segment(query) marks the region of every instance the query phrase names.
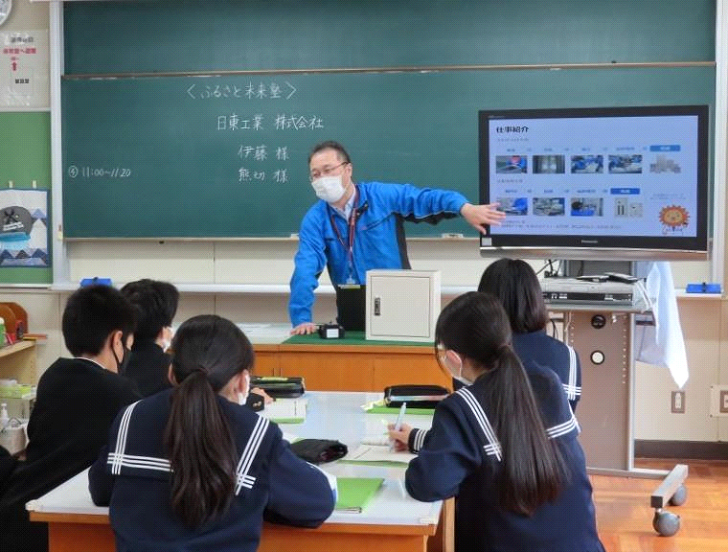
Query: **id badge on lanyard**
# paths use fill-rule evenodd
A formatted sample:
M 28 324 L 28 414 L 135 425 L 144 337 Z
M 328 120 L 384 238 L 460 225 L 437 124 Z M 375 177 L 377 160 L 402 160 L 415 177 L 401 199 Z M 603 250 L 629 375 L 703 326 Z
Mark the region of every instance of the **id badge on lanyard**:
M 334 231 L 340 244 L 346 250 L 347 264 L 347 271 L 348 275 L 346 280 L 346 284 L 357 284 L 354 275 L 353 251 L 356 229 L 356 224 L 358 216 L 357 206 L 358 196 L 358 190 L 354 199 L 354 204 L 348 220 L 348 243 L 345 242 L 335 222 L 333 214 L 330 214 L 330 220 Z

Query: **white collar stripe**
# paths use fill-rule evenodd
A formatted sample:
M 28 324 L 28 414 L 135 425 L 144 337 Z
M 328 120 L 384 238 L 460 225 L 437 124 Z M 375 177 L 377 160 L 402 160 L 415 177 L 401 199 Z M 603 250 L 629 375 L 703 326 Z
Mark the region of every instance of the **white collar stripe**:
M 170 468 L 169 460 L 157 458 L 115 454 L 109 456 L 109 462 L 113 461 L 117 461 L 129 466 L 133 464 L 139 467 L 153 466 Z
M 269 425 L 269 419 L 259 416 L 250 438 L 249 438 L 240 460 L 237 471 L 238 477 L 238 482 L 236 486 L 236 494 L 238 494 L 242 485 L 241 478 L 245 478 L 259 449 L 266 431 Z
M 460 390 L 465 392 L 460 394 L 466 399 L 466 402 L 471 409 L 486 437 L 487 441 L 491 444 L 499 445 L 497 438 L 493 429 L 484 411 L 471 392 L 464 388 Z
M 122 417 L 117 435 L 116 447 L 113 452 L 123 457 L 126 446 L 126 440 L 127 442 L 129 424 L 133 410 L 139 401 L 137 401 L 126 408 Z M 120 473 L 121 465 L 121 461 L 120 459 L 111 464 L 111 473 L 117 475 Z
M 477 401 L 470 391 L 466 388 L 462 388 L 455 392 L 462 397 L 472 412 L 478 424 L 483 432 L 488 443 L 483 447 L 488 455 L 494 455 L 501 462 L 501 446 L 489 421 L 482 407 Z
M 268 419 L 259 416 L 255 426 L 249 438 L 245 448 L 241 456 L 237 472 L 243 474 L 247 474 L 257 451 L 268 424 Z
M 574 430 L 578 428 L 578 424 L 576 419 L 572 412 L 571 418 L 567 421 L 547 429 L 547 434 L 549 438 L 553 439 L 569 433 Z
M 569 353 L 570 366 L 569 367 L 569 385 L 564 387 L 570 400 L 574 400 L 577 394 L 580 395 L 581 391 L 579 387 L 577 387 L 577 358 L 576 353 L 573 347 L 567 346 Z

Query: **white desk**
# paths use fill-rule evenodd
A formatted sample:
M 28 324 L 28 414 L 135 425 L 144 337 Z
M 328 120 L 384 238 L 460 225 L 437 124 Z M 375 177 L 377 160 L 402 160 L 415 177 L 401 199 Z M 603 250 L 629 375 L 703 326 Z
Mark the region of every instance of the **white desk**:
M 423 503 L 403 495 L 400 483 L 405 468 L 373 467 L 336 462 L 323 466 L 328 471 L 338 476 L 382 477 L 386 480 L 377 495 L 362 514 L 335 512 L 318 530 L 302 529 L 265 524 L 260 551 L 290 550 L 318 552 L 329 549 L 352 551 L 379 549 L 399 551 L 453 550 L 453 531 L 452 502 Z M 94 506 L 89 496 L 87 474 L 83 472 L 37 500 L 27 504 L 32 520 L 49 522 L 49 552 L 100 552 L 114 550 L 113 537 L 108 520 L 108 509 Z M 308 415 L 305 423 L 280 426 L 285 433 L 305 438 L 337 438 L 353 450 L 364 436 L 381 434 L 384 430 L 382 419 L 394 422 L 396 415 L 364 414 L 359 405 L 380 398 L 381 394 L 340 392 L 330 393 L 307 393 L 309 401 Z M 410 414 L 405 421 L 418 427 L 429 427 L 432 418 Z M 439 538 L 431 539 L 437 533 Z

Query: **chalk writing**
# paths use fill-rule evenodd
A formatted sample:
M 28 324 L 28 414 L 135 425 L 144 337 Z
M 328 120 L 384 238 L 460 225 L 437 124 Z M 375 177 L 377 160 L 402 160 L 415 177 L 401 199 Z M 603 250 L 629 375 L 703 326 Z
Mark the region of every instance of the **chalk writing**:
M 236 131 L 247 130 L 260 131 L 266 129 L 265 116 L 262 114 L 256 114 L 251 117 L 244 117 L 235 113 L 228 115 L 219 115 L 216 119 L 216 129 L 219 131 Z M 317 115 L 305 116 L 282 114 L 277 114 L 274 119 L 274 130 L 292 130 L 297 131 L 306 130 L 323 129 L 325 128 L 323 119 Z
M 75 165 L 70 165 L 67 171 L 70 178 L 74 179 L 80 177 L 85 179 L 92 178 L 117 178 L 121 179 L 130 177 L 132 173 L 132 170 L 128 168 L 116 167 L 111 168 L 93 167 L 85 166 L 79 167 Z
M 186 94 L 193 100 L 236 99 L 251 100 L 263 100 L 267 99 L 274 100 L 283 99 L 288 100 L 296 94 L 297 90 L 292 84 L 287 81 L 280 83 L 275 81 L 267 82 L 256 82 L 250 81 L 246 86 L 239 86 L 232 84 L 193 84 L 186 89 Z

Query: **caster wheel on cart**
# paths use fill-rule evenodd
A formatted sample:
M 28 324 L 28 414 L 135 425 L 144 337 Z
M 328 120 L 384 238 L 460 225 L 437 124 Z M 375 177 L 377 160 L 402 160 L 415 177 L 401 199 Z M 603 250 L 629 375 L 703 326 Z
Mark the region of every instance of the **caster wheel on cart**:
M 680 517 L 670 512 L 664 511 L 656 511 L 653 520 L 653 527 L 658 534 L 668 537 L 676 534 L 680 528 Z
M 675 506 L 679 506 L 685 503 L 687 499 L 687 489 L 685 485 L 681 485 L 675 492 L 669 501 L 669 504 Z

